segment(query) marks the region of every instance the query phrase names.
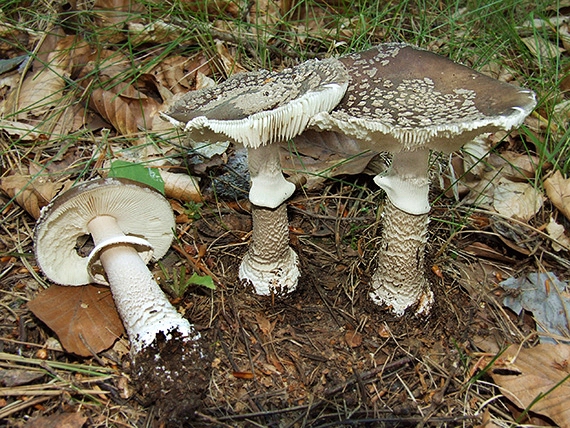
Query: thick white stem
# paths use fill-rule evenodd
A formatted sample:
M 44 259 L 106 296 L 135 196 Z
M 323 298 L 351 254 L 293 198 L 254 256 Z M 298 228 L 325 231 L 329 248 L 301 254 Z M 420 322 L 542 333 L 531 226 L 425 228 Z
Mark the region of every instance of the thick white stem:
M 132 347 L 131 351 L 134 355 L 151 344 L 159 333 L 163 333 L 167 340 L 173 331 L 178 331 L 181 336 L 194 338 L 197 334 L 189 322 L 180 315 L 170 303 L 154 279 L 151 273 L 137 251 L 129 245 L 116 244 L 101 250 L 100 259 L 106 274 L 116 306 L 124 324 Z M 111 238 L 124 236 L 114 217 L 109 216 L 98 216 L 87 225 L 96 245 Z
M 388 199 L 385 206 L 381 248 L 378 259 L 378 267 L 372 279 L 373 290 L 370 295 L 375 303 L 391 306 L 393 311 L 398 315 L 402 315 L 406 309 L 412 306 L 416 306 L 416 315 L 427 315 L 433 302 L 433 294 L 425 274 L 425 265 L 424 260 L 429 218 L 428 214 L 413 215 L 400 210 Z
M 293 291 L 297 285 L 299 274 L 297 255 L 289 245 L 289 232 L 286 205 L 282 204 L 275 209 L 252 206 L 253 227 L 252 242 L 240 265 L 239 274 L 240 279 L 250 281 L 258 294 L 267 295 L 272 293 L 281 294 Z
M 416 215 L 428 213 L 430 209 L 429 198 L 428 200 L 429 188 L 428 168 L 429 158 L 429 150 L 423 148 L 423 150 L 399 152 L 393 155 L 392 163 L 388 171 L 384 174 L 380 174 L 374 178 L 375 183 L 385 191 L 387 196 L 394 205 L 407 213 Z
M 276 144 L 271 144 L 255 148 L 248 148 L 248 164 L 251 180 L 251 186 L 249 194 L 250 203 L 261 207 L 276 208 L 287 200 L 295 192 L 295 185 L 285 179 L 282 172 L 279 154 L 279 146 Z

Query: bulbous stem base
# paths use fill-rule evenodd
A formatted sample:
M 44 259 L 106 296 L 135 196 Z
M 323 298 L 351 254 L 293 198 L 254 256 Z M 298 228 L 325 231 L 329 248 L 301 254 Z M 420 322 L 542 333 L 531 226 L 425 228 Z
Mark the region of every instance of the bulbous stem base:
M 266 208 L 252 205 L 253 228 L 252 241 L 249 248 L 240 265 L 239 274 L 239 279 L 251 282 L 255 289 L 257 294 L 263 295 L 276 294 L 287 294 L 296 288 L 299 276 L 298 261 L 297 255 L 289 245 L 289 234 L 286 204 L 282 204 L 274 209 Z

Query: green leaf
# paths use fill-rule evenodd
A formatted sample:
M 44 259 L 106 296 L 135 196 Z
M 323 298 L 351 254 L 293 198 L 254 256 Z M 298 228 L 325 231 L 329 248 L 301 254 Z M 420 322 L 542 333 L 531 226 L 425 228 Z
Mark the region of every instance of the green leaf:
M 212 290 L 215 290 L 216 288 L 212 278 L 209 276 L 201 276 L 195 273 L 193 273 L 193 274 L 188 280 L 188 282 L 194 284 L 203 286 Z
M 116 160 L 111 163 L 111 166 L 109 172 L 109 177 L 120 178 L 124 178 L 129 179 L 151 186 L 163 194 L 164 194 L 164 182 L 158 170 L 146 167 L 141 164 L 129 162 L 121 160 Z

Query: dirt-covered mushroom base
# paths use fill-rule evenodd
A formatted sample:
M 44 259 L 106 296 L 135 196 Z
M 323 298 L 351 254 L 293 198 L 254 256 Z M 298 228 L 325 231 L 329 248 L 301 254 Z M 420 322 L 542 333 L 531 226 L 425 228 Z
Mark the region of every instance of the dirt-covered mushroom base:
M 194 410 L 201 408 L 210 376 L 211 368 L 211 358 L 208 347 L 202 339 L 190 340 L 181 337 L 176 331 L 168 340 L 161 333 L 150 346 L 145 348 L 137 354 L 133 362 L 133 384 L 138 390 L 144 405 L 154 405 L 157 410 L 158 419 L 174 424 L 179 424 L 195 420 Z

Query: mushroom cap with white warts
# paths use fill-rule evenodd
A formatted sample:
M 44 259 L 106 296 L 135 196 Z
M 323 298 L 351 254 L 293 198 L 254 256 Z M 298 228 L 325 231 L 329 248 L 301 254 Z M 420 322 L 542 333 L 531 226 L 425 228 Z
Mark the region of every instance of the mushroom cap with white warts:
M 405 44 L 391 43 L 377 46 L 369 50 L 339 58 L 349 72 L 350 82 L 346 94 L 332 112 L 322 112 L 312 118 L 309 126 L 315 129 L 341 132 L 366 144 L 372 149 L 392 152 L 411 151 L 426 148 L 447 152 L 457 151 L 463 144 L 481 134 L 501 130 L 509 130 L 521 124 L 536 105 L 536 100 L 533 92 L 489 77 L 438 55 Z
M 236 74 L 218 86 L 187 93 L 162 115 L 172 123 L 185 129 L 193 140 L 214 142 L 226 139 L 253 148 L 293 138 L 304 131 L 311 117 L 318 113 L 331 111 L 342 98 L 348 85 L 348 75 L 344 67 L 338 60 L 332 58 L 323 60 L 310 60 L 297 66 L 277 72 L 262 71 Z
M 41 215 L 36 225 L 34 241 L 34 249 L 38 265 L 47 277 L 53 282 L 64 285 L 82 285 L 94 282 L 103 282 L 93 278 L 89 265 L 93 263 L 92 257 L 83 257 L 77 252 L 78 238 L 89 236 L 88 223 L 96 217 L 104 215 L 114 217 L 127 239 L 133 241 L 130 245 L 138 250 L 143 260 L 148 261 L 152 258 L 158 260 L 169 250 L 172 241 L 175 225 L 174 216 L 169 203 L 159 192 L 147 186 L 127 179 L 108 178 L 79 184 L 56 198 L 46 207 L 42 209 Z

